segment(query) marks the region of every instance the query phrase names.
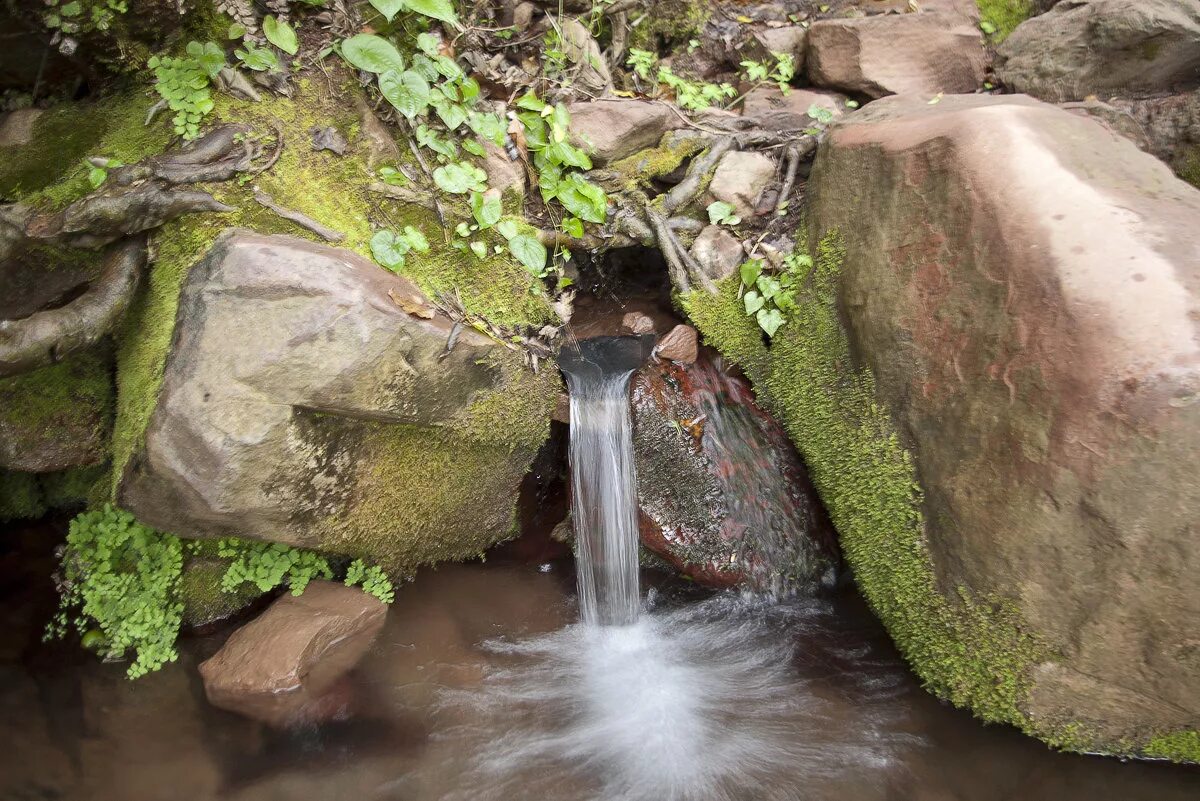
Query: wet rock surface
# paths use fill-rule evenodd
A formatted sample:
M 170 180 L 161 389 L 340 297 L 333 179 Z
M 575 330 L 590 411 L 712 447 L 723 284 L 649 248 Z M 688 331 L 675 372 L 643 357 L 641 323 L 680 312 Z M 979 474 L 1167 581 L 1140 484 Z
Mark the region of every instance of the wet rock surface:
M 1025 97 L 947 97 L 935 107 L 916 97 L 880 100 L 836 126 L 818 157 L 813 177 L 815 230 L 841 232 L 846 250 L 839 300 L 847 311 L 852 351 L 861 355 L 914 460 L 924 495 L 924 535 L 941 590 L 953 604 L 955 586 L 978 598 L 1005 598 L 1052 656 L 1030 668 L 1018 707 L 1035 721 L 1076 720 L 1093 747 L 1119 747 L 1123 739 L 1194 726 L 1200 714 L 1200 676 L 1192 634 L 1200 617 L 1200 548 L 1194 535 L 1194 511 L 1200 504 L 1193 462 L 1200 446 L 1198 291 L 1200 284 L 1200 192 L 1175 178 L 1167 167 L 1095 122 Z M 872 177 L 851 196 L 844 188 L 864 174 Z
M 234 632 L 219 652 L 199 666 L 209 701 L 219 707 L 277 726 L 317 723 L 349 715 L 353 701 L 342 678 L 363 657 L 383 627 L 387 613 L 387 605 L 360 590 L 332 582 L 314 580 L 299 597 L 287 593 L 274 602 L 262 615 Z
M 638 482 L 640 536 L 645 547 L 699 583 L 713 587 L 747 586 L 770 592 L 812 592 L 832 579 L 835 561 L 831 529 L 805 471 L 783 429 L 756 405 L 746 382 L 725 374 L 704 356 L 694 364 L 654 363 L 636 373 L 632 386 L 635 460 Z
M 1076 0 L 1058 3 L 1046 13 L 1022 23 L 999 48 L 998 76 L 1016 91 L 1055 101 L 1080 100 L 1090 95 L 1137 94 L 1200 87 L 1200 0 L 1140 0 L 1136 4 L 1119 0 Z

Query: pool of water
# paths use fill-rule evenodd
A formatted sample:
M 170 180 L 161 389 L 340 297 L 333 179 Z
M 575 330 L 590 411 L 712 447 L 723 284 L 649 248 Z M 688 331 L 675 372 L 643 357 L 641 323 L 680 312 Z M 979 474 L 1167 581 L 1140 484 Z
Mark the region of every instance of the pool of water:
M 861 601 L 850 591 L 828 600 L 765 605 L 652 578 L 646 612 L 638 624 L 600 633 L 577 625 L 572 565 L 469 564 L 427 571 L 399 590 L 381 638 L 350 678 L 356 714 L 347 720 L 304 731 L 278 732 L 207 705 L 195 667 L 222 644 L 229 631 L 182 640 L 180 661 L 135 683 L 123 679 L 124 666 L 99 664 L 72 646 L 40 643 L 40 626 L 53 609 L 50 552 L 63 526 L 28 527 L 0 535 L 0 799 L 318 801 L 477 799 L 576 801 L 619 799 L 687 800 L 990 801 L 1194 801 L 1200 797 L 1200 770 L 1055 753 L 1008 728 L 986 726 L 924 694 Z

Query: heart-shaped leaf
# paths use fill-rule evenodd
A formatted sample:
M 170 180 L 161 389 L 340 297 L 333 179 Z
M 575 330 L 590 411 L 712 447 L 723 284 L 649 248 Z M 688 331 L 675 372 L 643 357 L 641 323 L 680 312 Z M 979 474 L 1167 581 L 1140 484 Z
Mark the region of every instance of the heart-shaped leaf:
M 548 255 L 547 250 L 538 239 L 527 234 L 519 234 L 510 238 L 508 243 L 510 252 L 533 275 L 540 277 L 545 275 Z
M 744 305 L 747 315 L 753 315 L 765 306 L 765 301 L 759 293 L 752 290 L 744 295 L 743 299 Z
M 381 93 L 402 115 L 411 120 L 423 112 L 429 103 L 430 87 L 423 77 L 413 70 L 401 72 L 390 70 L 379 75 L 379 85 Z
M 401 55 L 391 43 L 379 36 L 372 34 L 358 34 L 343 41 L 341 47 L 342 56 L 353 66 L 364 71 L 380 74 L 391 70 L 402 72 L 405 68 L 404 61 Z
M 299 45 L 296 32 L 286 21 L 280 20 L 273 16 L 267 16 L 263 21 L 263 31 L 269 42 L 290 55 L 296 55 Z

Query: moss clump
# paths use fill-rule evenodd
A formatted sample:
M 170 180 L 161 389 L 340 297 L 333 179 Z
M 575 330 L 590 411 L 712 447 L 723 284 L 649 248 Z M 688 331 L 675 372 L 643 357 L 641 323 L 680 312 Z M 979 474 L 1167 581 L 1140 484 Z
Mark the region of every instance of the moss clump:
M 690 39 L 696 38 L 712 13 L 713 5 L 699 0 L 660 0 L 654 4 L 653 13 L 645 15 L 637 25 L 632 28 L 629 41 L 631 47 L 664 53 L 687 44 Z
M 705 142 L 697 137 L 672 131 L 664 134 L 657 147 L 647 149 L 613 163 L 608 169 L 618 176 L 623 189 L 627 190 L 649 187 L 653 180 L 667 175 L 679 168 L 685 159 L 691 158 L 705 148 Z
M 1033 12 L 1032 0 L 976 0 L 980 11 L 981 21 L 986 25 L 985 29 L 992 28 L 994 32 L 989 33 L 993 42 L 998 44 L 1008 37 L 1017 26 L 1032 16 Z
M 4 470 L 0 469 L 0 522 L 17 519 L 27 519 L 41 517 L 46 511 L 45 500 L 36 474 Z
M 46 210 L 57 210 L 91 191 L 84 159 L 90 156 L 114 158 L 129 164 L 162 151 L 169 142 L 168 130 L 161 125 L 145 126 L 145 116 L 151 102 L 139 92 L 129 92 L 99 101 L 66 104 L 46 112 L 37 119 L 31 143 L 20 147 L 0 148 L 0 197 L 11 200 L 20 200 Z
M 178 587 L 178 595 L 183 604 L 182 623 L 189 626 L 202 626 L 229 618 L 241 611 L 263 594 L 254 584 L 243 582 L 232 593 L 222 589 L 222 580 L 231 560 L 203 556 L 188 559 L 185 563 Z
M 5 379 L 0 379 L 0 430 L 6 439 L 0 453 L 12 451 L 12 455 L 45 453 L 46 458 L 63 466 L 62 460 L 84 458 L 84 465 L 105 461 L 113 408 L 113 391 L 110 356 L 107 348 L 99 348 L 69 356 L 61 362 Z
M 39 476 L 44 501 L 47 507 L 53 509 L 62 509 L 84 506 L 94 508 L 101 506 L 107 499 L 109 469 L 107 463 L 93 466 L 78 467 Z
M 451 426 L 456 433 L 479 445 L 505 448 L 510 451 L 536 451 L 548 439 L 550 421 L 562 384 L 556 370 L 543 368 L 537 375 L 529 372 L 513 352 L 489 358 L 489 364 L 501 372 L 503 384 L 500 388 L 480 394 Z
M 999 598 L 978 598 L 959 586 L 950 598 L 939 589 L 925 539 L 922 500 L 911 455 L 900 442 L 887 410 L 877 404 L 873 377 L 869 369 L 856 367 L 837 313 L 837 285 L 843 254 L 838 236 L 830 234 L 819 245 L 811 284 L 797 296 L 798 307 L 765 351 L 753 320 L 743 314 L 737 299 L 736 276 L 726 280 L 716 298 L 693 292 L 682 303 L 706 337 L 746 369 L 761 397 L 781 420 L 803 455 L 840 536 L 841 545 L 862 592 L 929 690 L 988 721 L 1012 723 L 1032 732 L 1035 726 L 1018 707 L 1029 689 L 1028 668 L 1047 657 L 1042 645 L 1027 632 L 1013 603 Z
M 1200 189 L 1200 144 L 1194 144 L 1184 148 L 1176 156 L 1172 165 L 1176 173 L 1180 178 Z
M 1180 763 L 1191 763 L 1200 764 L 1200 731 L 1192 730 L 1183 730 L 1157 736 L 1150 740 L 1143 750 L 1145 756 L 1164 759 Z

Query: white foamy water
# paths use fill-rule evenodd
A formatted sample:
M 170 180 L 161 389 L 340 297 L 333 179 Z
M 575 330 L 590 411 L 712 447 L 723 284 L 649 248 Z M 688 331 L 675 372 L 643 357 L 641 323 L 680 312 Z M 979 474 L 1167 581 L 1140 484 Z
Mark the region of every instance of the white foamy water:
M 438 738 L 458 755 L 462 790 L 446 794 L 447 799 L 575 799 L 595 801 L 776 801 L 824 797 L 814 785 L 850 771 L 886 771 L 898 751 L 921 742 L 897 725 L 901 686 L 895 675 L 864 672 L 854 700 L 802 677 L 794 668 L 795 645 L 809 615 L 821 613 L 819 601 L 780 606 L 749 602 L 729 594 L 668 613 L 645 614 L 634 624 L 616 627 L 578 625 L 526 640 L 487 642 L 493 668 L 476 689 L 446 693 L 442 710 L 471 722 L 447 730 Z
M 572 520 L 576 539 L 579 603 L 582 620 L 589 625 L 626 625 L 636 620 L 640 603 L 638 573 L 638 530 L 636 512 L 636 479 L 633 458 L 631 415 L 628 396 L 631 371 L 604 375 L 589 373 L 568 375 L 571 423 L 570 460 L 572 479 Z

